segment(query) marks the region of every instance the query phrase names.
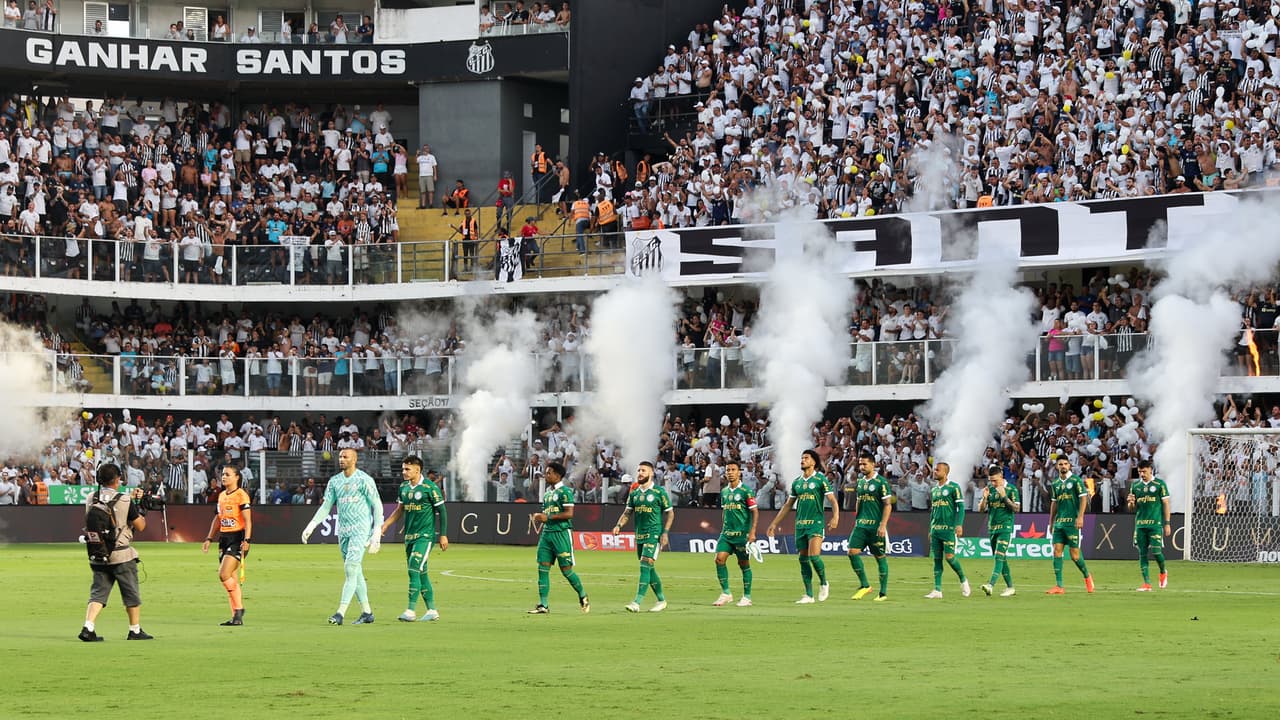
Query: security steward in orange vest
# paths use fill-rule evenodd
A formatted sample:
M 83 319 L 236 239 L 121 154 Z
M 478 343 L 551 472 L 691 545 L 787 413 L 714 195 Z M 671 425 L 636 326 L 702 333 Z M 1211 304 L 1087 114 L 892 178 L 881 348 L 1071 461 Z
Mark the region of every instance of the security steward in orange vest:
M 551 166 L 551 162 L 547 155 L 543 150 L 541 145 L 537 144 L 534 151 L 530 157 L 530 161 L 531 175 L 534 186 L 538 188 L 538 202 L 541 202 L 546 195 L 544 186 L 539 185 L 550 170 Z
M 592 214 L 589 201 L 582 197 L 580 193 L 577 193 L 571 208 L 571 218 L 575 225 L 576 241 L 576 249 L 581 254 L 586 254 L 587 250 L 585 234 L 590 228 L 592 223 Z
M 603 193 L 597 193 L 596 223 L 601 235 L 601 247 L 606 248 L 617 247 L 618 217 L 614 203 Z
M 471 208 L 466 208 L 462 224 L 458 226 L 453 226 L 459 237 L 459 243 L 461 250 L 461 261 L 462 269 L 466 271 L 474 270 L 476 259 L 478 243 L 478 221 L 473 217 Z

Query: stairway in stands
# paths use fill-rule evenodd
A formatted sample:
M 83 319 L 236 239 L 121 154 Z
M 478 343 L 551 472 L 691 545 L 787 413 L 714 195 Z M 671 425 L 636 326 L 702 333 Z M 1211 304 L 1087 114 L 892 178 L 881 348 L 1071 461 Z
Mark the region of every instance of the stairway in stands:
M 100 357 L 83 357 L 93 353 L 80 339 L 71 339 L 65 343 L 65 351 L 81 356 L 81 363 L 83 370 L 83 379 L 90 384 L 85 392 L 110 394 L 113 389 L 110 364 L 106 363 L 106 358 Z

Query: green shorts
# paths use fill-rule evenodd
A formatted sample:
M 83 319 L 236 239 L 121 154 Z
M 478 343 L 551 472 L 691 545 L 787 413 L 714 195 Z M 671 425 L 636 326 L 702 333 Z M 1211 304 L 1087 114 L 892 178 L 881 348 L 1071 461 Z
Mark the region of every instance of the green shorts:
M 575 565 L 574 559 L 571 532 L 567 530 L 544 530 L 540 536 L 537 552 L 537 563 L 542 564 L 550 564 L 555 560 L 561 568 L 568 567 Z
M 955 554 L 956 537 L 954 531 L 936 531 L 930 530 L 930 551 L 932 557 L 937 557 Z
M 745 536 L 738 536 L 728 537 L 722 534 L 718 537 L 716 548 L 716 553 L 730 553 L 743 558 L 747 553 L 747 540 Z
M 434 544 L 434 537 L 420 537 L 413 540 L 405 542 L 405 549 L 407 565 L 410 571 L 425 572 L 430 552 Z
M 1008 550 L 1012 537 L 1012 532 L 997 532 L 990 535 L 991 548 L 993 556 L 1000 557 L 1007 555 Z
M 1164 546 L 1163 526 L 1145 526 L 1135 528 L 1134 539 L 1134 546 L 1140 550 L 1149 548 L 1156 550 L 1162 550 Z
M 809 545 L 811 539 L 817 537 L 821 542 L 825 537 L 824 531 L 820 525 L 818 528 L 807 528 L 802 531 L 797 531 L 794 536 L 796 549 L 797 553 L 805 552 L 807 553 Z
M 869 549 L 872 555 L 877 558 L 883 557 L 886 553 L 886 538 L 878 535 L 875 527 L 855 527 L 849 538 L 848 545 L 850 550 Z
M 1080 531 L 1072 525 L 1068 527 L 1054 527 L 1052 534 L 1052 543 L 1055 545 L 1062 545 L 1071 548 L 1080 548 Z
M 657 537 L 636 540 L 637 548 L 637 555 L 639 559 L 643 560 L 647 559 L 656 562 L 657 558 L 660 553 L 660 539 Z

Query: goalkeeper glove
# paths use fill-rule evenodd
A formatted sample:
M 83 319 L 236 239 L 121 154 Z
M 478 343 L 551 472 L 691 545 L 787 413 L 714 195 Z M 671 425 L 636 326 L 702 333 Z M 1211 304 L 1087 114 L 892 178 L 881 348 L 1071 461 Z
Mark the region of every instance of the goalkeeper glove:
M 377 554 L 380 549 L 380 538 L 375 535 L 371 540 L 369 544 L 368 549 L 369 554 Z
M 303 544 L 307 544 L 309 539 L 315 528 L 314 524 L 308 524 L 304 529 L 302 533 L 301 538 Z

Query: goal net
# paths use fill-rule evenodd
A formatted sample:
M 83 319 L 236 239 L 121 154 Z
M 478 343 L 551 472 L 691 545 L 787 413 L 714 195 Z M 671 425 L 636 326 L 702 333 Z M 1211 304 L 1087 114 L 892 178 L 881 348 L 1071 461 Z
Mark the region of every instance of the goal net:
M 1188 431 L 1187 473 L 1181 499 L 1185 501 L 1183 559 L 1207 562 L 1261 562 L 1280 563 L 1280 429 L 1200 429 Z

